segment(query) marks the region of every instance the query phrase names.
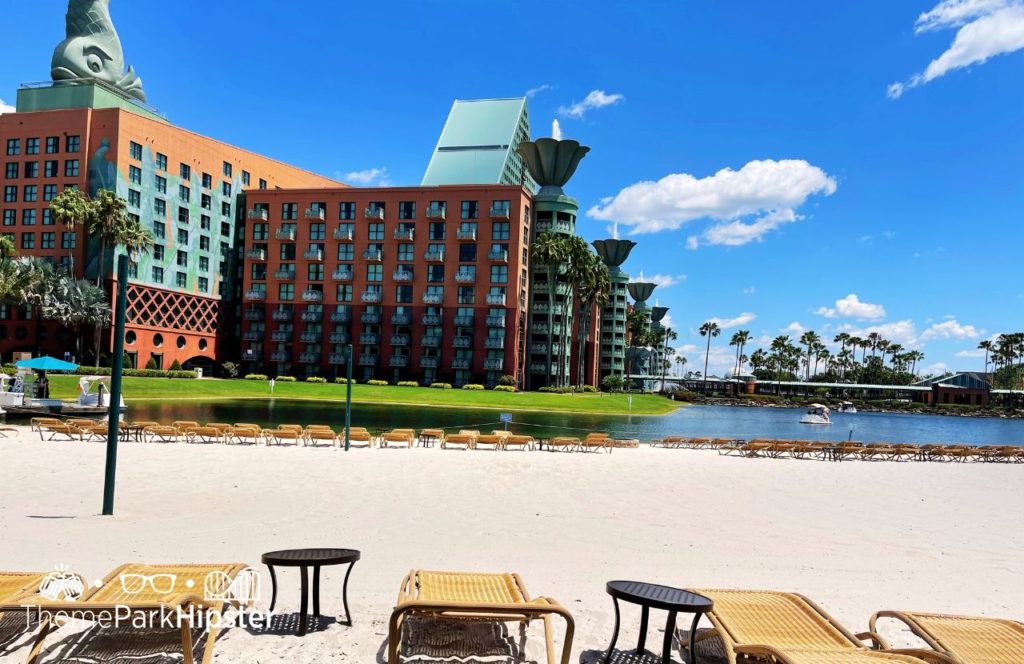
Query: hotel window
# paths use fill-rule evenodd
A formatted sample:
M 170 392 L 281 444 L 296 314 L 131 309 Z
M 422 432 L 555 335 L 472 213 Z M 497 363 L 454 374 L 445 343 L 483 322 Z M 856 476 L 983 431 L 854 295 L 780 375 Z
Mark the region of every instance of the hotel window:
M 21 247 L 24 249 L 35 249 L 35 233 L 22 233 L 21 238 Z
M 490 271 L 490 279 L 491 283 L 500 284 L 508 283 L 508 267 L 505 265 L 492 265 Z
M 16 223 L 16 210 L 10 209 L 5 209 L 3 212 L 3 226 L 14 226 Z
M 61 245 L 63 249 L 72 249 L 76 248 L 77 240 L 77 234 L 74 232 L 62 232 L 61 239 Z
M 5 186 L 4 193 L 4 201 L 8 203 L 17 202 L 17 193 L 18 189 L 17 186 L 9 185 Z
M 209 236 L 204 236 L 200 235 L 200 245 L 199 247 L 201 251 L 209 251 L 211 244 Z
M 492 240 L 510 240 L 510 222 L 494 222 L 492 228 Z
M 66 137 L 66 146 L 65 151 L 69 153 L 75 153 L 79 152 L 80 148 L 80 136 L 74 135 Z M 139 158 L 141 159 L 141 149 Z
M 366 266 L 367 268 L 367 282 L 379 282 L 383 281 L 383 266 L 379 264 L 371 264 Z
M 210 230 L 211 226 L 211 218 L 207 215 L 201 215 L 200 226 L 201 230 Z
M 40 151 L 40 138 L 27 138 L 26 141 L 26 148 L 25 155 L 38 155 Z
M 163 261 L 165 256 L 165 249 L 164 245 L 159 244 L 155 244 L 153 248 L 153 259 L 159 261 Z
M 338 248 L 337 260 L 342 261 L 354 261 L 354 245 L 350 244 L 341 244 Z
M 416 205 L 414 201 L 403 201 L 399 203 L 399 219 L 406 220 L 410 220 L 415 219 L 416 209 Z
M 180 178 L 185 181 L 189 181 L 191 177 L 191 167 L 187 164 L 182 163 L 179 170 Z
M 41 235 L 41 249 L 54 249 L 56 244 L 56 234 L 53 232 L 43 232 Z
M 430 283 L 444 283 L 444 264 L 432 264 L 427 266 L 427 281 Z
M 22 224 L 24 226 L 34 226 L 36 222 L 36 209 L 23 209 Z
M 38 189 L 37 185 L 24 185 L 23 202 L 36 202 L 38 199 Z
M 282 220 L 298 220 L 298 203 L 283 203 L 281 215 Z
M 336 298 L 338 302 L 351 302 L 353 298 L 353 286 L 350 284 L 337 285 L 336 292 Z
M 43 201 L 50 201 L 54 199 L 57 195 L 57 185 L 52 184 L 48 184 L 43 186 Z
M 221 214 L 226 217 L 230 217 L 232 213 L 232 207 L 230 203 L 226 202 L 222 202 L 221 207 Z
M 130 142 L 130 158 L 134 160 L 141 160 L 143 155 L 143 150 L 141 145 L 135 142 Z
M 411 244 L 400 244 L 398 247 L 398 261 L 403 262 L 411 262 L 415 260 L 415 245 Z
M 129 169 L 129 182 L 133 184 L 140 185 L 142 184 L 142 170 L 138 167 L 130 164 Z M 157 177 L 158 181 L 161 178 Z
M 293 243 L 284 243 L 280 245 L 279 252 L 279 258 L 283 261 L 294 261 L 296 258 L 296 245 Z
M 64 173 L 65 177 L 78 177 L 79 173 L 79 160 L 66 160 L 65 163 Z
M 475 262 L 477 259 L 477 245 L 465 243 L 459 245 L 459 262 Z
M 461 219 L 477 219 L 479 215 L 479 206 L 478 201 L 462 201 L 461 206 Z
M 45 150 L 47 154 L 54 154 L 59 152 L 60 144 L 60 137 L 48 137 L 46 140 L 46 148 Z
M 471 305 L 475 303 L 475 289 L 471 286 L 459 286 L 458 288 L 457 303 L 461 305 Z
M 396 285 L 396 302 L 400 304 L 409 304 L 413 303 L 413 287 L 409 284 Z
M 382 223 L 370 223 L 368 229 L 368 240 L 373 241 L 384 241 L 384 233 L 385 225 Z
M 176 287 L 181 288 L 185 288 L 187 284 L 187 277 L 186 273 L 182 272 L 176 272 Z
M 279 300 L 286 301 L 290 301 L 294 299 L 295 285 L 291 283 L 283 283 L 278 285 L 278 292 Z
M 129 260 L 128 270 L 128 274 L 129 278 L 138 279 L 138 263 L 135 261 Z
M 166 218 L 167 208 L 166 201 L 162 199 L 158 198 L 154 200 L 154 212 L 158 217 L 162 218 Z
M 428 239 L 432 241 L 443 241 L 446 237 L 446 226 L 444 222 L 433 222 L 429 224 L 428 233 Z
M 167 171 L 168 164 L 168 160 L 167 156 L 161 153 L 157 153 L 156 160 L 156 168 L 163 171 Z
M 39 162 L 35 161 L 25 162 L 24 177 L 27 178 L 35 178 L 39 177 Z
M 189 234 L 187 230 L 183 229 L 178 229 L 177 234 L 177 243 L 180 245 L 187 245 L 189 242 Z
M 209 289 L 209 282 L 208 278 L 204 277 L 198 277 L 198 289 L 203 292 L 207 292 Z
M 6 179 L 17 179 L 19 176 L 19 162 L 10 162 L 6 164 L 5 175 Z
M 209 272 L 209 258 L 205 256 L 201 256 L 199 259 L 199 267 L 200 271 Z
M 49 160 L 44 163 L 44 177 L 49 178 L 54 178 L 58 177 L 59 162 L 55 160 Z
M 210 195 L 203 193 L 205 194 L 201 194 L 201 208 L 208 210 L 212 210 L 212 198 Z
M 386 212 L 386 203 L 382 201 L 371 201 L 368 205 L 368 211 L 372 214 L 376 214 L 377 212 L 384 213 Z
M 166 239 L 166 225 L 162 222 L 153 221 L 153 225 L 154 233 L 154 237 L 158 239 Z
M 326 223 L 315 223 L 310 225 L 310 240 L 317 241 L 322 241 L 326 239 Z
M 269 187 L 268 186 L 267 180 L 261 178 L 260 180 L 259 178 L 259 184 L 258 186 L 260 190 L 265 190 Z
M 249 187 L 251 180 L 251 176 L 248 171 L 242 170 L 242 183 L 244 187 Z
M 188 252 L 180 250 L 176 252 L 176 264 L 181 267 L 188 267 Z
M 253 263 L 251 266 L 251 276 L 252 280 L 262 281 L 266 279 L 267 269 L 267 265 L 264 263 Z
M 189 202 L 190 200 L 190 188 L 184 185 L 179 185 L 179 198 L 184 201 Z
M 159 175 L 155 177 L 155 182 L 158 193 L 165 194 L 167 193 L 167 179 Z
M 151 281 L 157 284 L 162 284 L 164 280 L 164 268 L 154 266 L 151 271 L 152 278 Z
M 42 224 L 47 226 L 54 225 L 53 212 L 49 207 L 43 209 L 42 214 Z
M 354 231 L 355 229 L 354 224 L 348 223 L 338 224 L 338 230 L 340 234 L 344 237 L 354 237 Z
M 178 206 L 178 222 L 186 224 L 190 223 L 190 210 L 186 207 Z
M 341 202 L 339 205 L 339 220 L 354 220 L 356 217 L 356 204 L 353 202 Z
M 255 223 L 252 228 L 252 239 L 255 241 L 265 241 L 269 239 L 269 223 Z
M 209 174 L 204 172 L 202 175 L 202 187 L 209 190 L 212 186 L 212 176 Z
M 17 156 L 21 154 L 21 146 L 20 139 L 8 139 L 6 146 L 6 152 L 7 156 Z
M 225 161 L 223 164 L 223 175 L 229 178 L 233 176 L 233 167 L 231 163 Z
M 324 281 L 324 265 L 321 263 L 312 263 L 307 265 L 307 275 L 308 281 Z
M 232 184 L 228 182 L 222 182 L 222 194 L 225 196 L 232 196 Z

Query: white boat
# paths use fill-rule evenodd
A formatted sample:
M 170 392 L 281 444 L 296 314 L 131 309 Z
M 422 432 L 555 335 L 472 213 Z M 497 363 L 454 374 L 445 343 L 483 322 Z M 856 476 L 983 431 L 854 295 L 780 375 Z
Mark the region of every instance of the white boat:
M 831 412 L 827 406 L 820 404 L 812 404 L 808 409 L 806 414 L 800 419 L 800 423 L 804 424 L 827 425 L 831 424 L 830 416 Z
M 837 412 L 847 414 L 855 414 L 858 412 L 855 406 L 852 402 L 847 401 L 843 401 L 840 406 L 837 410 Z

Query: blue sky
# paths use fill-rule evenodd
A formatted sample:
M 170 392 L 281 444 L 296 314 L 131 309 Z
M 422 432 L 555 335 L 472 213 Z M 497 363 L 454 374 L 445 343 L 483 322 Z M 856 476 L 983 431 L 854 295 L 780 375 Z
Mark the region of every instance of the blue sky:
M 589 240 L 608 237 L 615 221 L 620 235 L 640 242 L 625 268 L 663 282 L 654 295 L 669 312 L 691 369 L 704 362 L 698 325 L 715 317 L 727 328 L 711 357 L 713 370 L 728 367 L 727 335 L 748 328 L 758 340 L 810 327 L 830 338 L 840 329 L 875 330 L 907 347 L 923 349 L 930 369 L 982 368 L 973 350 L 983 337 L 1024 328 L 1024 281 L 1020 254 L 1024 193 L 1024 0 L 920 0 L 840 2 L 556 2 L 469 0 L 364 3 L 311 1 L 287 4 L 265 0 L 163 3 L 114 1 L 111 8 L 130 62 L 142 78 L 152 103 L 184 127 L 350 182 L 418 184 L 453 99 L 513 96 L 536 90 L 529 103 L 534 137 L 550 135 L 556 118 L 563 135 L 593 147 L 568 188 L 581 204 L 580 232 Z M 11 103 L 19 83 L 48 80 L 50 54 L 63 35 L 63 0 L 42 0 L 6 6 L 0 98 Z

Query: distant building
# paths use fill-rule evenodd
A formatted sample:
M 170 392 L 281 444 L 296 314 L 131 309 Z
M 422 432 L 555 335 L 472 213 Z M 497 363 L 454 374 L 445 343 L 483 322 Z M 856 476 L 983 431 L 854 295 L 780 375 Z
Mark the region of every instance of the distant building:
M 953 374 L 927 379 L 913 384 L 919 387 L 931 387 L 932 391 L 925 394 L 925 402 L 934 405 L 950 404 L 965 405 L 988 406 L 991 398 L 991 374 L 979 372 L 959 372 Z
M 504 99 L 455 100 L 422 181 L 422 186 L 481 184 L 525 185 L 532 190 L 533 184 L 517 151 L 519 144 L 530 139 L 530 128 L 525 97 Z

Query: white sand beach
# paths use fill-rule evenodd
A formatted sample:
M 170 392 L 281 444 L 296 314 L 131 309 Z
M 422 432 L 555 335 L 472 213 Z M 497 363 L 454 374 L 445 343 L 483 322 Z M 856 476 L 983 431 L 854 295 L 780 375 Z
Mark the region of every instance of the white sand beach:
M 23 428 L 16 439 L 0 440 L 0 570 L 50 570 L 61 563 L 93 579 L 124 562 L 247 562 L 258 568 L 262 551 L 317 546 L 357 548 L 363 553 L 349 586 L 354 627 L 328 622 L 305 637 L 229 630 L 217 644 L 215 662 L 378 662 L 400 581 L 410 569 L 520 572 L 533 594 L 555 597 L 574 613 L 578 625 L 573 657 L 608 646 L 614 617 L 604 583 L 621 577 L 684 587 L 767 588 L 798 591 L 816 600 L 853 631 L 863 631 L 875 609 L 896 608 L 1024 618 L 1024 575 L 1019 571 L 1024 543 L 1024 466 L 996 464 L 825 462 L 724 457 L 714 452 L 642 448 L 595 454 L 442 451 L 438 449 L 388 450 L 121 444 L 115 517 L 100 517 L 105 446 L 100 444 L 43 442 Z M 322 597 L 325 616 L 340 615 L 342 567 L 324 570 Z M 298 611 L 298 572 L 282 569 L 278 614 Z M 620 645 L 635 643 L 640 612 L 625 607 Z M 664 615 L 654 613 L 647 647 L 659 653 Z M 27 648 L 0 657 L 1 662 L 24 662 Z M 531 638 L 531 659 L 543 660 L 537 638 Z M 269 604 L 269 579 L 265 578 L 262 606 Z M 48 642 L 62 644 L 60 630 Z

